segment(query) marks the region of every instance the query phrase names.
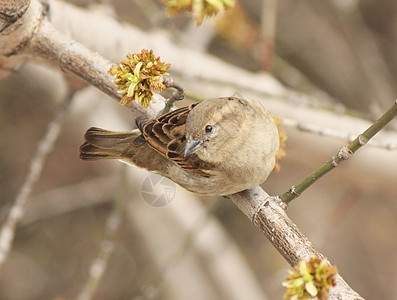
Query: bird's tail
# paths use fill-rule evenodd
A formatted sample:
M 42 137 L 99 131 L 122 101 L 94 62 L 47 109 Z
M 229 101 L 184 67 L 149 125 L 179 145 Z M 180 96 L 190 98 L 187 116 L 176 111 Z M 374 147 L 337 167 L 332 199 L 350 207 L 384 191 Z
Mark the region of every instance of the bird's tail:
M 85 142 L 80 147 L 80 158 L 84 160 L 113 159 L 119 159 L 124 158 L 131 146 L 139 146 L 141 133 L 137 130 L 126 132 L 118 132 L 110 131 L 94 127 L 90 127 L 85 134 Z

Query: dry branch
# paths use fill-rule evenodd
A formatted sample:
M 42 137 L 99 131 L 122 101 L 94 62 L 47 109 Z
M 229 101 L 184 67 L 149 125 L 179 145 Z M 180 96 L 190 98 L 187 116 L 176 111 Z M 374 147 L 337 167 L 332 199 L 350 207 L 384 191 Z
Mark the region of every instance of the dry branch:
M 47 131 L 40 143 L 32 160 L 27 174 L 23 184 L 11 208 L 7 218 L 2 227 L 0 233 L 0 270 L 11 248 L 17 225 L 21 220 L 23 216 L 30 196 L 33 188 L 40 178 L 44 166 L 49 154 L 51 153 L 55 143 L 56 142 L 61 130 L 63 121 L 70 104 L 73 97 L 72 95 L 68 95 L 65 99 L 55 116 L 53 120 L 49 123 Z
M 228 196 L 236 205 L 264 234 L 274 246 L 292 267 L 302 260 L 307 261 L 312 257 L 324 258 L 324 255 L 317 251 L 309 240 L 289 218 L 285 211 L 285 203 L 281 202 L 275 197 L 271 197 L 259 187 Z M 359 294 L 352 290 L 338 273 L 337 280 L 337 286 L 330 291 L 329 299 L 363 299 Z

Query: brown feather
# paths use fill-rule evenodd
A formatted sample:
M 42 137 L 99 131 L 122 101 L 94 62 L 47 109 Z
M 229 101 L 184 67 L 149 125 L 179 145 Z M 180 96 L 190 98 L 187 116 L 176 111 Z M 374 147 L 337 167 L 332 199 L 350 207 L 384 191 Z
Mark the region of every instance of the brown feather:
M 176 163 L 180 167 L 186 171 L 207 177 L 210 176 L 212 165 L 208 163 L 203 162 L 194 154 L 184 158 L 183 152 L 186 144 L 185 129 L 186 120 L 189 113 L 196 104 L 192 104 L 192 105 L 175 110 L 159 117 L 158 119 L 149 121 L 143 126 L 143 135 L 149 145 L 160 154 L 164 157 Z
M 95 127 L 91 127 L 86 131 L 85 136 L 85 143 L 80 146 L 80 158 L 87 160 L 94 160 L 106 158 L 120 159 L 123 153 L 121 150 L 125 148 L 125 145 L 135 143 L 135 139 L 137 139 L 139 134 L 135 134 L 130 132 L 117 132 L 110 131 Z

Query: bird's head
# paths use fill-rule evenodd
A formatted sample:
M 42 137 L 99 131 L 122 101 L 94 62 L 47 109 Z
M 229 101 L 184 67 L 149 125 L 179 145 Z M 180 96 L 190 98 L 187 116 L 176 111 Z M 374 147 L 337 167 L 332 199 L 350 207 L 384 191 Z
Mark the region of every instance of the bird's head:
M 242 142 L 244 138 L 240 139 L 231 138 L 240 134 L 244 126 L 249 126 L 250 120 L 249 116 L 247 120 L 247 110 L 244 109 L 247 104 L 244 100 L 232 97 L 227 98 L 220 98 L 210 99 L 201 103 L 194 107 L 187 117 L 186 126 L 186 143 L 184 153 L 184 157 L 194 153 L 201 159 L 208 162 L 215 162 L 219 159 L 220 161 L 226 153 L 234 151 L 238 146 L 236 142 Z

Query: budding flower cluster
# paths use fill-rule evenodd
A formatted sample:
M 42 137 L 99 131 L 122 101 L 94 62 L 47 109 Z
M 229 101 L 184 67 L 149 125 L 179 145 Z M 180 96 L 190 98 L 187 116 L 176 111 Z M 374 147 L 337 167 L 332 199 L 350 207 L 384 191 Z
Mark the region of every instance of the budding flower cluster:
M 171 66 L 162 62 L 159 57 L 155 57 L 152 50 L 147 50 L 143 49 L 140 54 L 127 54 L 126 60 L 121 61 L 119 65 L 113 65 L 108 72 L 114 77 L 113 81 L 117 85 L 118 93 L 122 95 L 122 98 L 120 104 L 125 105 L 133 101 L 140 103 L 143 108 L 147 108 L 152 98 L 153 94 L 161 92 L 165 87 L 162 81 L 162 76 L 169 74 L 165 72 Z
M 174 16 L 180 13 L 181 11 L 186 10 L 192 13 L 192 15 L 198 25 L 200 25 L 204 18 L 213 16 L 234 6 L 234 0 L 161 0 L 167 6 L 167 10 L 170 15 Z
M 328 293 L 330 288 L 336 285 L 335 276 L 338 271 L 335 266 L 330 266 L 325 259 L 323 260 L 314 256 L 307 262 L 301 261 L 294 267 L 294 271 L 290 271 L 290 274 L 286 277 L 286 281 L 282 285 L 287 288 L 284 298 L 298 300 L 305 299 L 309 299 L 313 297 L 317 297 L 320 300 L 328 299 Z

